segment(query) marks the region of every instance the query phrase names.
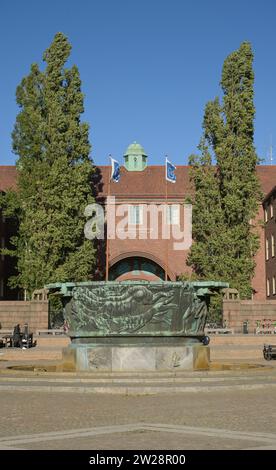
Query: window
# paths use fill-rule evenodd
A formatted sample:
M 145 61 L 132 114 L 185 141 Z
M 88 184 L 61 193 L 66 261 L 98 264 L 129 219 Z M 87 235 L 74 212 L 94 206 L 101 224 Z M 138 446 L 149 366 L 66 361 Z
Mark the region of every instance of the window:
M 268 278 L 267 280 L 267 295 L 269 298 L 270 294 L 270 283 Z
M 270 259 L 269 258 L 269 241 L 270 240 L 266 239 L 266 260 Z
M 129 218 L 129 224 L 136 225 L 141 225 L 143 221 L 143 206 L 141 205 L 132 205 L 134 206 L 129 206 L 128 216 Z
M 273 258 L 275 255 L 275 242 L 274 235 L 271 235 L 271 252 Z
M 273 202 L 271 202 L 270 207 L 270 217 L 273 218 L 274 214 Z
M 273 276 L 272 283 L 272 292 L 274 296 L 276 293 L 276 283 L 275 276 Z
M 265 222 L 269 221 L 268 220 L 268 209 L 269 208 L 265 207 Z
M 167 205 L 167 224 L 172 225 L 179 225 L 179 205 L 177 204 L 169 204 L 171 205 Z

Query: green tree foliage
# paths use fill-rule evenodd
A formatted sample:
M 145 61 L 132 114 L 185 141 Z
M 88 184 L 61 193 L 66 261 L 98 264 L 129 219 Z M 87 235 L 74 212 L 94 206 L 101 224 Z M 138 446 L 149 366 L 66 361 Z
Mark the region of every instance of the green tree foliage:
M 16 212 L 19 222 L 19 231 L 13 242 L 18 262 L 18 275 L 11 280 L 11 284 L 26 289 L 31 292 L 49 282 L 80 281 L 91 277 L 95 254 L 92 243 L 84 237 L 85 218 L 83 212 L 86 205 L 93 202 L 91 183 L 93 167 L 90 157 L 89 130 L 88 125 L 80 121 L 80 116 L 84 111 L 80 77 L 77 67 L 65 68 L 65 64 L 70 54 L 71 47 L 67 39 L 62 33 L 57 33 L 50 47 L 45 52 L 43 58 L 46 64 L 45 71 L 40 71 L 37 64 L 32 65 L 29 75 L 23 79 L 17 89 L 16 96 L 20 109 L 13 132 L 13 149 L 17 155 L 18 187 L 16 193 L 8 193 L 6 197 L 6 212 Z
M 221 84 L 223 92 L 222 105 L 218 98 L 206 104 L 203 126 L 204 134 L 199 147 L 201 155 L 190 157 L 191 177 L 195 190 L 193 213 L 193 242 L 188 261 L 200 278 L 207 279 L 223 280 L 239 290 L 242 298 L 249 298 L 252 292 L 251 283 L 255 268 L 254 257 L 259 245 L 257 234 L 252 222 L 256 216 L 261 195 L 260 187 L 256 172 L 258 160 L 253 143 L 254 125 L 254 116 L 253 91 L 254 75 L 252 67 L 253 55 L 250 44 L 246 42 L 241 44 L 240 48 L 227 57 L 223 67 Z

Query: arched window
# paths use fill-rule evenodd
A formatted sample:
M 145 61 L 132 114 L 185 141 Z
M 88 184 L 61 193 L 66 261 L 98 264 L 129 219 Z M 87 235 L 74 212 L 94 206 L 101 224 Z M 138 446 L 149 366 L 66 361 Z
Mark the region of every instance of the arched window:
M 122 276 L 126 279 L 131 280 L 131 279 L 136 280 L 140 279 L 149 280 L 164 280 L 165 276 L 164 269 L 159 265 L 153 261 L 149 259 L 142 257 L 130 257 L 122 260 L 113 265 L 110 270 L 110 280 L 116 280 Z

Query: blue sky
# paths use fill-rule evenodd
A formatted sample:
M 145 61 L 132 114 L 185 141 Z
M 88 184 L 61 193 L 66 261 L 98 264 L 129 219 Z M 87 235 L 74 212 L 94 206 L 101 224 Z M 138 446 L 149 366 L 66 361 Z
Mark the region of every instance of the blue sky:
M 150 164 L 162 164 L 166 153 L 175 164 L 186 164 L 189 155 L 195 151 L 201 135 L 201 127 L 205 103 L 221 93 L 219 84 L 223 61 L 228 54 L 239 47 L 241 41 L 248 40 L 252 43 L 254 54 L 256 119 L 255 124 L 255 143 L 258 154 L 269 163 L 268 153 L 271 137 L 275 147 L 274 153 L 276 162 L 276 43 L 275 21 L 276 17 L 276 2 L 272 0 L 80 0 L 1 0 L 0 31 L 0 47 L 2 64 L 0 94 L 0 164 L 13 164 L 16 158 L 11 149 L 11 134 L 18 110 L 15 100 L 16 87 L 28 72 L 31 63 L 36 62 L 42 65 L 42 54 L 51 42 L 55 33 L 61 31 L 67 35 L 73 47 L 69 64 L 75 63 L 79 67 L 85 95 L 85 113 L 82 118 L 90 124 L 90 137 L 92 145 L 92 156 L 96 164 L 108 164 L 108 153 L 120 160 L 128 144 L 135 140 L 143 145 L 148 155 Z

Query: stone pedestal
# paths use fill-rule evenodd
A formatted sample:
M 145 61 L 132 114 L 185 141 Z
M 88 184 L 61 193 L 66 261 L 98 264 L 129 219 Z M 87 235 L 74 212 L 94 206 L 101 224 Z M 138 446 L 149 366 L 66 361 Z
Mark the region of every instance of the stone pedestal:
M 49 290 L 61 296 L 64 308 L 64 316 L 69 326 L 68 334 L 73 343 L 63 351 L 63 367 L 68 370 L 97 372 L 101 371 L 112 372 L 198 370 L 209 369 L 210 349 L 202 344 L 205 336 L 204 329 L 208 312 L 209 299 L 212 293 L 228 287 L 228 283 L 208 281 L 195 282 L 169 281 L 152 282 L 139 280 L 133 281 L 95 281 L 75 283 L 60 283 L 48 285 Z
M 100 372 L 155 371 L 200 370 L 209 369 L 210 357 L 210 350 L 208 346 L 204 346 L 200 343 L 193 344 L 180 346 L 181 345 L 122 345 L 122 346 L 107 344 L 108 345 L 90 344 L 72 344 L 63 350 L 63 366 L 65 370 Z

